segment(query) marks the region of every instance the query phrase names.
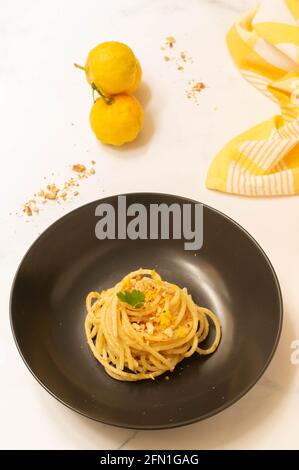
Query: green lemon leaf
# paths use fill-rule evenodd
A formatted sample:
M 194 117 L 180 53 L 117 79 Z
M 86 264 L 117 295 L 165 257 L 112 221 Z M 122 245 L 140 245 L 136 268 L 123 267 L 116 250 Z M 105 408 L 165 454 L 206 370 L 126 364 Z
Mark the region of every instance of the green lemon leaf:
M 143 306 L 145 299 L 144 293 L 138 290 L 133 289 L 135 290 L 130 291 L 120 292 L 117 293 L 117 297 L 123 302 L 128 304 L 135 308 L 139 308 Z

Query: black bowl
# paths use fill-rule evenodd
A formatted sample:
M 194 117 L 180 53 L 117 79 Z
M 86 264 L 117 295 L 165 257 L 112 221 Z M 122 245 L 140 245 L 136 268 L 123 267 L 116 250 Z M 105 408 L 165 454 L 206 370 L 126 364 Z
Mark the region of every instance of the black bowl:
M 34 376 L 45 389 L 60 401 L 74 410 L 88 417 L 112 425 L 140 429 L 168 428 L 192 423 L 215 414 L 237 401 L 257 382 L 270 362 L 278 343 L 282 322 L 282 300 L 278 280 L 268 259 L 256 241 L 241 227 L 231 219 L 208 206 L 204 206 L 204 245 L 198 252 L 186 251 L 182 240 L 98 240 L 95 235 L 95 208 L 101 202 L 107 202 L 117 208 L 117 195 L 81 207 L 68 214 L 49 227 L 30 248 L 21 263 L 13 284 L 11 296 L 11 324 L 17 346 L 24 361 Z M 211 309 L 219 316 L 222 326 L 222 340 L 218 349 L 214 354 L 204 358 L 196 354 L 180 363 L 167 381 L 163 375 L 154 381 L 120 382 L 110 378 L 93 356 L 87 344 L 84 331 L 85 297 L 90 290 L 105 289 L 113 285 L 127 273 L 139 267 L 154 268 L 167 280 L 187 287 L 196 302 Z M 196 203 L 185 198 L 164 194 L 139 193 L 127 195 L 127 203 L 139 202 L 148 207 L 150 203 Z

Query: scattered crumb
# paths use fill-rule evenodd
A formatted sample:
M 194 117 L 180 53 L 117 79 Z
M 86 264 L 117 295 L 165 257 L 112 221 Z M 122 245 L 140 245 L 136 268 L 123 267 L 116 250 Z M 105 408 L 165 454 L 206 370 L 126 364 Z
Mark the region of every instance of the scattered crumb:
M 173 47 L 176 42 L 175 38 L 173 36 L 169 36 L 168 38 L 167 36 L 165 41 L 167 46 L 171 47 L 169 48 L 173 48 Z
M 198 99 L 198 94 L 203 90 L 207 87 L 206 86 L 203 82 L 192 80 L 188 82 L 188 84 L 189 86 L 185 93 L 186 93 L 187 98 L 190 99 L 197 105 L 199 104 Z
M 193 64 L 193 58 L 185 51 L 180 51 L 179 54 L 174 46 L 176 44 L 176 40 L 173 36 L 169 36 L 165 38 L 165 43 L 160 49 L 164 52 L 167 48 L 168 54 L 163 56 L 165 62 L 173 61 L 176 65 L 176 69 L 180 72 L 184 72 L 189 64 Z M 188 99 L 193 101 L 197 106 L 199 103 L 197 94 L 202 91 L 207 86 L 202 82 L 193 80 L 189 80 L 187 89 L 185 90 L 185 94 Z
M 37 214 L 39 213 L 39 209 L 36 204 L 36 200 L 35 199 L 31 199 L 24 204 L 23 208 L 23 212 L 29 217 L 31 217 L 34 213 Z
M 169 381 L 170 379 L 170 377 L 169 376 L 165 376 L 165 380 Z
M 80 191 L 73 189 L 80 186 L 80 180 L 85 179 L 95 174 L 96 172 L 94 167 L 88 168 L 82 164 L 77 163 L 72 165 L 72 170 L 76 175 L 71 177 L 64 182 L 60 188 L 54 183 L 48 183 L 45 187 L 40 189 L 38 192 L 34 193 L 34 199 L 29 200 L 23 204 L 22 211 L 27 217 L 31 217 L 35 214 L 39 214 L 40 208 L 48 202 L 55 202 L 59 204 L 67 200 L 72 196 L 78 196 Z M 96 161 L 92 160 L 92 165 L 95 165 Z M 43 180 L 47 179 L 44 175 Z M 55 173 L 51 173 L 52 177 Z
M 94 165 L 96 164 L 96 161 L 95 160 L 91 160 L 91 164 Z
M 48 184 L 47 187 L 48 192 L 44 193 L 44 198 L 52 200 L 54 200 L 58 198 L 58 194 L 60 190 L 61 189 L 57 188 L 55 184 Z M 43 192 L 43 191 L 44 190 L 40 191 Z
M 23 212 L 28 216 L 32 216 L 33 212 L 29 202 L 27 203 L 25 203 L 23 208 Z
M 86 170 L 86 166 L 81 164 L 75 164 L 72 166 L 72 170 L 75 172 L 80 173 L 84 173 Z
M 205 88 L 206 88 L 205 84 L 202 82 L 198 82 L 192 87 L 192 91 L 199 92 L 203 90 Z

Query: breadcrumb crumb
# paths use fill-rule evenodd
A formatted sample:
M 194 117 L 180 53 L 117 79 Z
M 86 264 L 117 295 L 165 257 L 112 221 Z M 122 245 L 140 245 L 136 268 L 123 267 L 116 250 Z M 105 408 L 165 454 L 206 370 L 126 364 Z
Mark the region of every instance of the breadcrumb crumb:
M 174 46 L 177 41 L 173 36 L 169 36 L 165 38 L 165 44 L 159 48 L 163 51 L 167 50 L 168 54 L 163 56 L 165 62 L 173 61 L 176 65 L 176 69 L 180 72 L 184 72 L 189 65 L 189 64 L 193 64 L 193 59 L 185 50 L 178 52 Z M 200 81 L 193 80 L 191 81 L 189 80 L 187 89 L 185 90 L 185 94 L 188 100 L 192 100 L 197 106 L 199 104 L 198 99 L 198 93 L 202 91 L 206 87 L 204 83 Z
M 84 173 L 86 170 L 86 166 L 81 164 L 75 164 L 72 166 L 72 170 L 78 173 Z
M 168 36 L 165 41 L 167 46 L 169 46 L 170 48 L 174 48 L 173 47 L 176 42 L 175 38 L 172 36 Z
M 73 189 L 80 186 L 80 180 L 88 178 L 96 173 L 94 166 L 87 168 L 85 165 L 78 163 L 71 165 L 72 170 L 76 175 L 69 178 L 59 187 L 54 183 L 49 183 L 34 194 L 35 199 L 30 199 L 23 204 L 22 211 L 27 217 L 31 217 L 35 214 L 39 214 L 40 208 L 48 202 L 55 202 L 59 204 L 68 200 L 72 196 L 79 196 L 79 190 L 73 191 Z M 96 161 L 92 159 L 91 164 L 95 166 Z M 44 175 L 43 180 L 47 179 Z

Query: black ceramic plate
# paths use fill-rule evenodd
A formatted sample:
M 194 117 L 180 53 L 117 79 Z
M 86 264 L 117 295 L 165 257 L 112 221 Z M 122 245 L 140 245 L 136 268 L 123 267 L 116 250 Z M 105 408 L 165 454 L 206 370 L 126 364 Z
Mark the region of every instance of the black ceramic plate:
M 95 236 L 95 209 L 99 202 L 107 202 L 117 207 L 117 196 L 88 204 L 68 214 L 49 227 L 35 242 L 25 256 L 15 277 L 11 297 L 11 323 L 18 348 L 27 366 L 42 386 L 61 402 L 83 415 L 108 424 L 139 429 L 167 428 L 191 423 L 208 417 L 226 408 L 245 394 L 259 379 L 271 360 L 279 339 L 282 321 L 282 300 L 278 281 L 269 260 L 254 239 L 241 227 L 228 217 L 208 206 L 204 206 L 204 246 L 196 253 L 184 250 L 182 240 L 111 240 L 99 241 Z M 220 318 L 223 334 L 220 346 L 214 354 L 205 358 L 196 354 L 178 365 L 167 381 L 163 376 L 155 380 L 133 383 L 116 381 L 108 376 L 89 350 L 84 334 L 85 298 L 89 290 L 104 289 L 113 285 L 127 273 L 139 267 L 156 268 L 162 277 L 181 286 L 186 286 L 196 302 L 213 310 Z M 127 203 L 138 202 L 147 206 L 151 203 L 196 203 L 180 197 L 162 194 L 139 193 L 127 195 Z

